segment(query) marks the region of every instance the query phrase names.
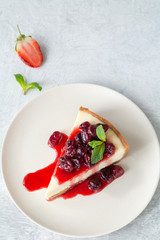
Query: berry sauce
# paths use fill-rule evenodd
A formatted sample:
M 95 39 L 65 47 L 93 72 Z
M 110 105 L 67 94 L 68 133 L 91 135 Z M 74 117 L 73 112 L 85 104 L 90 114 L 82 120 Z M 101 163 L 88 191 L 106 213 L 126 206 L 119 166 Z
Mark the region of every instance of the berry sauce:
M 87 147 L 87 142 L 95 139 L 95 130 L 98 125 L 91 125 L 87 122 L 85 122 L 78 128 L 74 129 L 69 137 L 63 133 L 57 131 L 53 133 L 50 137 L 48 141 L 48 145 L 56 151 L 56 157 L 55 161 L 46 167 L 35 172 L 30 173 L 25 176 L 23 180 L 23 184 L 28 191 L 33 191 L 48 187 L 51 177 L 54 174 L 59 180 L 60 184 L 67 180 L 71 180 L 73 176 L 78 175 L 89 168 L 92 169 L 93 165 L 91 163 L 91 154 L 92 148 L 88 145 Z M 117 165 L 112 165 L 107 167 L 96 173 L 84 181 L 78 184 L 70 189 L 65 193 L 59 196 L 65 199 L 72 198 L 79 194 L 86 196 L 99 192 L 117 178 L 123 175 L 124 171 L 123 168 Z M 105 152 L 104 153 L 105 159 L 110 157 L 114 154 L 115 148 L 113 144 L 106 142 Z M 105 125 L 103 125 L 104 130 L 107 131 L 108 127 Z
M 61 154 L 62 150 L 65 145 L 66 141 L 68 137 L 68 136 L 62 133 L 61 132 L 62 137 L 61 142 L 57 145 L 55 147 L 50 144 L 50 140 L 49 138 L 48 144 L 50 147 L 56 150 L 56 154 L 57 154 L 55 161 L 46 167 L 35 172 L 27 174 L 24 178 L 23 180 L 23 184 L 26 188 L 29 191 L 33 191 L 38 190 L 42 188 L 47 188 L 49 184 L 50 180 L 55 168 L 57 161 Z
M 79 194 L 84 196 L 91 195 L 97 193 L 101 191 L 107 186 L 111 183 L 116 179 L 123 175 L 124 173 L 124 172 L 123 168 L 117 165 L 113 165 L 110 167 L 121 169 L 120 173 L 116 176 L 113 177 L 111 181 L 108 181 L 108 182 L 103 179 L 100 172 L 97 173 L 90 177 L 84 181 L 78 184 L 71 189 L 64 193 L 59 197 L 61 197 L 65 199 L 73 198 Z M 94 178 L 96 178 L 100 179 L 101 185 L 98 190 L 93 190 L 88 187 L 89 185 L 90 180 Z

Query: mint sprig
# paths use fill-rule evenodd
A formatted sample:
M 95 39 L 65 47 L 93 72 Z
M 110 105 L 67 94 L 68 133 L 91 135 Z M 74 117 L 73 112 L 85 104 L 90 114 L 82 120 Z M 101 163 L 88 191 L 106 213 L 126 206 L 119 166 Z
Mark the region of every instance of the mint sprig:
M 104 142 L 106 141 L 106 134 L 105 133 L 102 125 L 99 125 L 96 129 L 96 134 L 99 139 Z
M 102 141 L 101 145 L 95 147 L 92 152 L 91 159 L 91 163 L 94 164 L 100 161 L 101 159 L 102 161 L 104 151 L 105 149 L 105 143 L 103 142 Z
M 103 159 L 103 155 L 105 150 L 105 147 L 106 135 L 102 125 L 99 125 L 96 129 L 96 134 L 99 139 L 100 140 L 94 140 L 88 143 L 93 149 L 91 157 L 91 163 L 94 164 L 98 162 Z
M 40 92 L 42 89 L 42 88 L 37 82 L 33 82 L 29 84 L 26 83 L 22 75 L 20 74 L 16 74 L 14 75 L 18 83 L 19 83 L 23 90 L 23 92 L 24 96 L 28 90 L 34 89 L 37 88 Z
M 91 146 L 93 148 L 94 148 L 102 144 L 102 141 L 98 141 L 94 140 L 88 143 L 90 147 Z

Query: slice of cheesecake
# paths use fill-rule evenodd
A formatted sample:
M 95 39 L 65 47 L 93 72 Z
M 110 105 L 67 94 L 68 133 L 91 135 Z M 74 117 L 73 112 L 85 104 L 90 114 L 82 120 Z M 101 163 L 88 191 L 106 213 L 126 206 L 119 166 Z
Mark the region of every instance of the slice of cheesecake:
M 86 108 L 80 107 L 75 123 L 73 127 L 70 135 L 62 152 L 61 156 L 58 161 L 52 177 L 51 178 L 48 188 L 46 192 L 46 199 L 49 200 L 54 198 L 60 195 L 65 192 L 71 188 L 75 185 L 85 180 L 92 175 L 104 168 L 112 164 L 117 162 L 126 156 L 129 150 L 129 146 L 125 139 L 115 127 L 107 120 L 96 114 L 92 112 Z M 92 141 L 101 141 L 96 134 L 96 129 L 100 124 L 103 128 L 104 132 L 106 135 L 105 149 L 102 156 L 102 159 L 95 163 L 92 162 L 92 158 L 93 150 L 89 143 Z

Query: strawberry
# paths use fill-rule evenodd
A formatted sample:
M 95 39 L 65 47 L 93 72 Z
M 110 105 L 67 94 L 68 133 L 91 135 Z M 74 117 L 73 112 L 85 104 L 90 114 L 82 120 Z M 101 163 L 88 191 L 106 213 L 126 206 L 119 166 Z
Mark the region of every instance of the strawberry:
M 26 36 L 22 34 L 21 33 L 18 24 L 17 26 L 18 30 L 20 34 L 16 41 L 17 41 L 15 48 L 19 56 L 25 64 L 29 65 L 30 66 L 35 68 L 40 66 L 42 64 L 43 60 L 43 56 L 41 52 L 39 44 L 30 36 Z

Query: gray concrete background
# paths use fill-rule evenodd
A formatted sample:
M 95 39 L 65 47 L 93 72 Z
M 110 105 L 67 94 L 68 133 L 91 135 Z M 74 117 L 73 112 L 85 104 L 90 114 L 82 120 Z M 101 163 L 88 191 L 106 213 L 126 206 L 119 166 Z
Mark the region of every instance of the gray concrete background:
M 1 131 L 0 143 L 1 149 L 6 131 L 16 113 L 32 99 L 40 94 L 37 90 L 30 91 L 26 96 L 22 96 L 21 90 L 14 78 L 13 74 L 20 73 L 29 81 L 38 81 L 43 87 L 43 91 L 58 85 L 69 83 L 85 82 L 99 84 L 114 89 L 128 97 L 138 105 L 145 113 L 152 123 L 160 140 L 160 0 L 109 0 L 63 0 L 34 0 L 22 1 L 0 0 L 0 133 Z M 9 240 L 15 239 L 34 240 L 56 240 L 69 239 L 48 231 L 44 229 L 32 222 L 17 209 L 10 198 L 0 172 L 0 239 Z M 159 186 L 152 200 L 148 206 L 139 217 L 127 226 L 120 230 L 108 235 L 93 239 L 122 240 L 160 240 L 160 186 Z M 18 23 L 21 29 L 22 33 L 33 36 L 40 44 L 44 57 L 44 63 L 39 69 L 33 69 L 23 64 L 19 59 L 14 49 L 15 40 L 18 35 L 16 24 Z

